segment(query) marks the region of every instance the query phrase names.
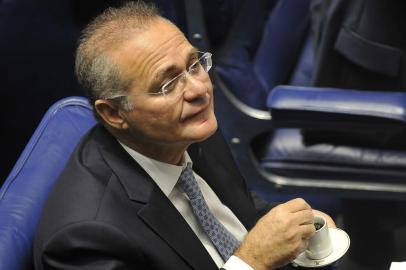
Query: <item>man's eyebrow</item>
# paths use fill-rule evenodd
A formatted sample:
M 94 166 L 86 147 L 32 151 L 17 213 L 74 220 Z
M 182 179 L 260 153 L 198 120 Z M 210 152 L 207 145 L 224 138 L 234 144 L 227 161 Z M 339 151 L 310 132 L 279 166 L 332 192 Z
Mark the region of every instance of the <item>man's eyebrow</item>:
M 171 65 L 167 67 L 166 68 L 159 71 L 155 74 L 154 78 L 154 82 L 159 82 L 169 75 L 173 75 L 178 70 L 179 70 L 177 66 L 175 65 Z
M 154 77 L 154 82 L 159 82 L 164 78 L 167 76 L 172 75 L 177 72 L 179 68 L 175 65 L 171 65 L 157 72 Z M 195 48 L 193 48 L 189 53 L 187 58 L 187 62 L 198 54 L 198 50 Z
M 193 47 L 189 53 L 188 58 L 188 60 L 194 56 L 198 55 L 199 51 L 197 48 Z

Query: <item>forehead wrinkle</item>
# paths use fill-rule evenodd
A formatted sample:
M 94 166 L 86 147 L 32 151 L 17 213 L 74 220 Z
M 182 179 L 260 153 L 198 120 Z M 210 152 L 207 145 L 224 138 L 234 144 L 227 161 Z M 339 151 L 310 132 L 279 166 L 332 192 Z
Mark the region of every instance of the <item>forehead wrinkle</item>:
M 156 29 L 149 32 L 147 28 L 134 39 L 130 40 L 124 44 L 124 50 L 120 52 L 116 51 L 116 55 L 126 63 L 126 74 L 131 77 L 132 87 L 135 87 L 134 83 L 137 82 L 138 87 L 149 87 L 152 79 L 153 79 L 157 69 L 159 69 L 161 64 L 164 64 L 167 58 L 165 56 L 169 54 L 178 54 L 186 49 L 191 48 L 195 50 L 180 30 L 164 21 L 157 21 L 148 26 L 153 28 L 153 25 L 163 23 L 167 25 L 158 32 Z M 167 54 L 159 53 L 162 51 L 167 52 Z M 167 35 L 166 39 L 162 39 L 161 35 L 165 37 Z
M 160 67 L 161 63 L 165 63 L 166 59 L 165 55 L 160 54 L 158 50 L 166 51 L 170 53 L 174 53 L 179 54 L 180 49 L 182 49 L 182 46 L 188 46 L 189 43 L 181 32 L 180 32 L 169 39 L 163 41 L 155 46 L 146 49 L 152 53 L 147 53 L 145 58 L 142 58 L 139 64 L 141 65 L 140 74 L 149 80 L 153 80 L 163 73 L 168 72 L 169 69 L 174 70 L 179 68 L 176 64 L 170 63 L 168 66 Z M 176 42 L 175 44 L 171 41 L 175 40 Z M 149 74 L 153 74 L 152 76 L 148 76 Z
M 155 47 L 150 49 L 151 54 L 150 52 L 145 58 L 143 62 L 147 63 L 151 62 L 150 68 L 151 66 L 151 68 L 164 58 L 159 52 L 162 51 L 168 51 L 168 53 L 171 49 L 177 51 L 177 48 L 182 47 L 183 44 L 184 46 L 185 40 L 184 35 L 180 33 L 176 35 L 175 35 L 168 39 L 161 42 L 161 44 L 157 44 Z M 176 42 L 175 44 L 171 43 L 174 39 Z M 178 40 L 176 41 L 176 39 L 180 39 Z M 153 59 L 156 58 L 158 59 Z
M 174 72 L 178 68 L 175 64 L 171 64 L 171 65 L 164 67 L 157 71 L 154 77 L 154 81 L 157 81 L 166 75 Z M 192 57 L 194 55 L 198 52 L 197 48 L 193 47 L 190 50 L 186 59 L 186 62 L 188 62 Z

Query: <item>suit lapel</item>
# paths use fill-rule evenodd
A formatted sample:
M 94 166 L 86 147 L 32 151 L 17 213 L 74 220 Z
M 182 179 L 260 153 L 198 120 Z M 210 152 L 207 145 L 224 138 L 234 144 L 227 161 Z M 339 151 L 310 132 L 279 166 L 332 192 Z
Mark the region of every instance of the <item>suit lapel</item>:
M 157 234 L 170 246 L 175 250 L 177 254 L 181 257 L 194 269 L 200 270 L 218 269 L 214 262 L 200 241 L 174 206 L 139 164 L 132 159 L 111 135 L 102 128 L 100 137 L 103 141 L 101 151 L 106 161 L 119 178 L 130 200 L 146 204 L 138 211 L 138 216 Z
M 239 172 L 239 170 L 235 163 L 230 151 L 219 129 L 216 133 L 202 143 L 194 144 L 189 147 L 188 152 L 193 161 L 193 168 L 210 186 L 217 195 L 223 204 L 227 205 L 248 230 L 252 228 L 257 220 L 256 211 L 255 207 L 248 190 L 245 181 Z
M 200 241 L 180 214 L 165 195 L 157 187 L 152 193 L 148 204 L 138 212 L 139 216 L 177 252 L 179 256 L 183 257 L 188 264 L 194 269 L 199 269 L 203 270 L 212 269 L 218 269 L 208 253 Z

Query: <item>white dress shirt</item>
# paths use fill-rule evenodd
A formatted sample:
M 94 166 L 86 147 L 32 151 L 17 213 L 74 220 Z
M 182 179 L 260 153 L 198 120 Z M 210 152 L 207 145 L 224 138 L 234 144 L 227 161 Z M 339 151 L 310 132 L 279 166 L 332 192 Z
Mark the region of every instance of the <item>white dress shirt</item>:
M 179 166 L 161 162 L 145 156 L 139 153 L 120 142 L 122 146 L 140 165 L 150 176 L 169 199 L 180 213 L 204 246 L 218 267 L 222 267 L 228 270 L 253 270 L 250 266 L 236 256 L 231 256 L 229 260 L 225 263 L 213 244 L 199 223 L 192 210 L 187 196 L 176 184 L 184 167 L 187 163 L 192 162 L 187 152 L 185 152 L 182 165 Z M 221 203 L 218 197 L 210 187 L 199 175 L 194 172 L 195 177 L 209 208 L 217 219 L 222 223 L 224 227 L 240 241 L 242 241 L 247 232 L 243 225 L 228 207 Z

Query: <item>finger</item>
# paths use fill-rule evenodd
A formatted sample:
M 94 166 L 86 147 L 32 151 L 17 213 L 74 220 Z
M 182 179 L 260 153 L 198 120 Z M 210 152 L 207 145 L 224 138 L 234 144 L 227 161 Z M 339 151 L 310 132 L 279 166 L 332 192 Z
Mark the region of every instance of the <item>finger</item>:
M 313 224 L 306 224 L 304 225 L 300 225 L 299 229 L 302 236 L 302 239 L 306 239 L 307 240 L 314 236 L 315 232 L 315 228 Z
M 312 210 L 306 209 L 307 210 L 303 210 L 293 213 L 293 218 L 295 223 L 300 225 L 313 224 L 314 222 L 314 215 Z
M 308 246 L 308 240 L 303 239 L 299 245 L 298 249 L 296 251 L 295 257 L 296 257 L 306 250 Z
M 284 206 L 292 213 L 299 211 L 309 209 L 310 211 L 311 207 L 304 199 L 300 198 L 296 198 L 285 203 Z
M 313 211 L 312 209 L 314 215 L 316 215 L 324 217 L 328 225 L 328 227 L 332 228 L 336 228 L 336 225 L 334 221 L 330 216 L 325 213 L 318 210 L 313 209 Z

